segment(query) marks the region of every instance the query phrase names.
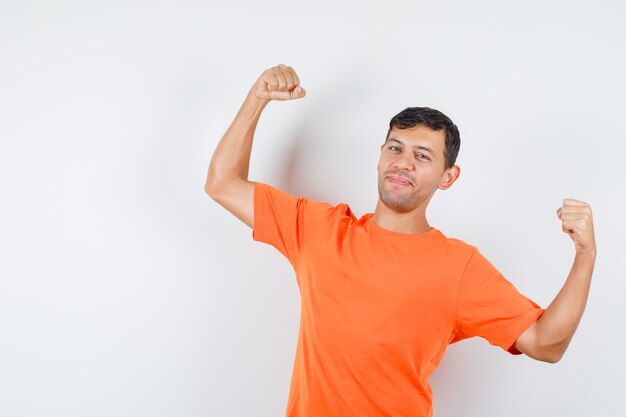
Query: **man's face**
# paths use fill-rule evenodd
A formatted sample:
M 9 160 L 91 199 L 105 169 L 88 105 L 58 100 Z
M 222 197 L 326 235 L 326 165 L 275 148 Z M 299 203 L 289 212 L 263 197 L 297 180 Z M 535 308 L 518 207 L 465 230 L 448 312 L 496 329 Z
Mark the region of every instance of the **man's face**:
M 378 165 L 378 191 L 380 200 L 388 207 L 399 212 L 408 212 L 420 205 L 428 202 L 442 181 L 445 171 L 444 149 L 445 145 L 445 129 L 436 131 L 424 125 L 418 125 L 412 128 L 402 129 L 392 128 L 386 143 L 381 146 L 381 154 Z

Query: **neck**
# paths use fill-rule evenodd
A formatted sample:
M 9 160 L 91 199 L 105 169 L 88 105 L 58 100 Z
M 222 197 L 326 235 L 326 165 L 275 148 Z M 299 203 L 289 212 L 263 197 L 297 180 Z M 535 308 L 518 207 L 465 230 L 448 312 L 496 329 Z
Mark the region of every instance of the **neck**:
M 426 205 L 421 205 L 410 211 L 406 212 L 399 212 L 389 208 L 378 199 L 377 205 L 372 220 L 379 227 L 395 232 L 407 234 L 419 234 L 429 231 L 431 228 L 426 218 L 425 213 Z

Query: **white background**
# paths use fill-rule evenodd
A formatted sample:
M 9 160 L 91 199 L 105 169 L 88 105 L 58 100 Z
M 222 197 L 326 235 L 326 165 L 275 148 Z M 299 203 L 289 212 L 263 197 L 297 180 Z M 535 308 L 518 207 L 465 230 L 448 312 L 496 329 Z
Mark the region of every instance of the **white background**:
M 626 415 L 623 399 L 625 294 L 624 173 L 620 164 L 626 150 L 624 124 L 626 11 L 623 2 L 420 1 L 346 2 L 233 1 L 220 3 L 181 1 L 36 2 L 0 0 L 0 416 L 39 416 L 284 416 L 299 324 L 299 293 L 291 265 L 272 247 L 252 240 L 252 230 L 203 193 L 210 157 L 254 81 L 267 68 L 282 63 L 295 68 L 308 94 L 303 100 L 270 103 L 261 118 L 254 141 L 249 179 L 332 204 L 347 202 L 358 217 L 374 210 L 377 198 L 376 166 L 390 118 L 407 106 L 430 106 L 445 112 L 460 128 L 462 143 L 458 161 L 462 175 L 450 190 L 436 192 L 427 213 L 430 223 L 448 235 L 475 245 L 526 295 L 546 308 L 566 280 L 575 252 L 570 238 L 563 233 L 555 212 L 568 197 L 590 202 L 594 215 L 598 255 L 586 312 L 565 357 L 555 365 L 509 354 L 477 337 L 451 346 L 432 379 L 435 417 Z

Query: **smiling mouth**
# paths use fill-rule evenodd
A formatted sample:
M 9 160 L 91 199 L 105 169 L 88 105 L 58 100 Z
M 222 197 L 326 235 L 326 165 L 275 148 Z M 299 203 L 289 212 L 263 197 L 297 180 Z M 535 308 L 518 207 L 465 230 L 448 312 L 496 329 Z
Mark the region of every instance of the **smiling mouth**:
M 401 178 L 388 177 L 387 179 L 394 184 L 404 186 L 412 186 L 412 185 L 408 180 L 400 179 Z

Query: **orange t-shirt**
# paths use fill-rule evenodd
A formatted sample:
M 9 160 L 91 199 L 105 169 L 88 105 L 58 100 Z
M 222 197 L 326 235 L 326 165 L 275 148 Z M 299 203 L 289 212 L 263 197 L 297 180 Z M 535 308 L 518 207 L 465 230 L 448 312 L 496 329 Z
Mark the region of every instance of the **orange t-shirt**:
M 520 293 L 475 247 L 457 239 L 447 237 L 435 227 L 421 234 L 405 234 L 384 229 L 372 221 L 373 213 L 367 213 L 357 219 L 345 202 L 335 205 L 294 196 L 261 182 L 256 182 L 254 194 L 254 218 L 253 239 L 273 246 L 289 260 L 295 271 L 301 299 L 300 328 L 285 417 L 317 417 L 432 416 L 432 392 L 428 379 L 440 362 L 448 345 L 477 335 L 513 354 L 521 354 L 512 344 L 545 310 Z

